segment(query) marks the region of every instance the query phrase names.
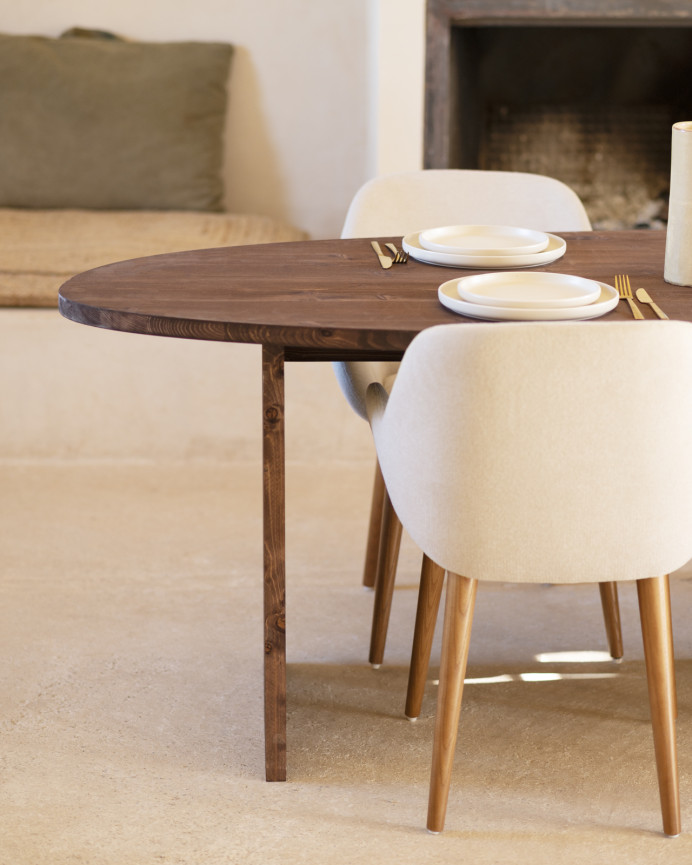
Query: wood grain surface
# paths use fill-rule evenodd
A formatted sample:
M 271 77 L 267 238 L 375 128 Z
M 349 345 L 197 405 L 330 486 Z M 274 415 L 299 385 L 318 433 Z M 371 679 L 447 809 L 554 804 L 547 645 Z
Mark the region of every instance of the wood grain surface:
M 59 304 L 62 315 L 76 322 L 116 330 L 173 337 L 283 345 L 287 360 L 386 357 L 398 357 L 418 332 L 433 325 L 473 321 L 447 310 L 438 302 L 437 289 L 442 282 L 480 271 L 432 266 L 412 260 L 383 271 L 367 239 L 311 241 L 191 251 L 143 258 L 112 264 L 77 275 L 61 286 Z M 549 266 L 531 269 L 574 274 L 612 284 L 616 273 L 629 273 L 633 288 L 644 287 L 671 318 L 692 319 L 691 290 L 663 282 L 665 232 L 652 231 L 603 232 L 561 233 L 567 242 L 567 254 Z M 630 311 L 622 304 L 598 321 L 630 318 Z M 654 317 L 650 309 L 644 308 L 645 318 Z
M 262 350 L 263 404 L 263 551 L 264 662 L 265 771 L 267 781 L 286 781 L 286 646 L 285 567 L 285 446 L 284 423 L 284 360 L 282 348 L 264 346 Z

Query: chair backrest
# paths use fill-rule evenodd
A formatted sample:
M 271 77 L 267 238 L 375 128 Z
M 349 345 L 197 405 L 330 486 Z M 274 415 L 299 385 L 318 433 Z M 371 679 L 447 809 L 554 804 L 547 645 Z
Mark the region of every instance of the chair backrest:
M 355 195 L 349 208 L 341 236 L 345 238 L 377 236 L 400 236 L 429 227 L 458 224 L 505 224 L 546 231 L 578 231 L 591 229 L 589 219 L 578 196 L 561 181 L 541 175 L 517 172 L 452 169 L 414 171 L 378 177 L 364 184 Z M 342 390 L 354 411 L 365 418 L 364 394 L 369 382 L 383 380 L 396 371 L 397 363 L 370 361 L 353 363 L 334 363 L 333 367 Z
M 440 566 L 471 578 L 523 582 L 578 582 L 648 578 L 673 571 L 692 558 L 692 323 L 640 322 L 461 324 L 426 329 L 412 342 L 403 359 L 389 399 L 379 385 L 369 386 L 367 400 L 380 466 L 395 510 L 412 539 Z
M 582 204 L 575 192 L 562 182 L 551 177 L 521 172 L 462 169 L 436 169 L 407 172 L 374 178 L 360 188 L 351 202 L 342 231 L 342 237 L 357 237 L 402 235 L 437 226 L 461 224 L 505 224 L 546 231 L 579 231 L 591 229 L 590 221 Z

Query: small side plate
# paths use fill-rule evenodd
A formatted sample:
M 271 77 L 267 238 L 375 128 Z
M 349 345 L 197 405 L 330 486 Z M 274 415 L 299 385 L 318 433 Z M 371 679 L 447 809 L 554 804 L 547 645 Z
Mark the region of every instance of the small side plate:
M 419 243 L 420 232 L 406 235 L 402 241 L 402 246 L 410 257 L 422 263 L 446 267 L 476 269 L 510 270 L 549 264 L 563 256 L 566 250 L 566 240 L 556 235 L 548 234 L 549 244 L 544 251 L 528 255 L 504 256 L 499 255 L 485 256 L 435 252 L 424 248 Z
M 483 274 L 460 279 L 458 283 L 458 293 L 461 298 L 470 302 L 493 306 L 532 309 L 560 308 L 582 306 L 592 303 L 600 297 L 601 291 L 599 284 L 594 281 L 571 275 L 546 272 L 534 273 L 522 271 Z
M 420 242 L 423 247 L 431 251 L 471 255 L 508 255 L 531 254 L 543 251 L 548 246 L 549 238 L 545 232 L 510 226 L 494 225 L 457 225 L 428 229 L 420 232 Z
M 441 304 L 453 312 L 467 317 L 492 321 L 552 321 L 585 320 L 595 318 L 605 314 L 616 307 L 620 299 L 618 294 L 614 288 L 604 283 L 598 283 L 601 290 L 600 297 L 594 303 L 578 307 L 543 309 L 523 309 L 496 307 L 472 303 L 461 299 L 458 294 L 458 279 L 451 279 L 438 287 L 438 298 Z

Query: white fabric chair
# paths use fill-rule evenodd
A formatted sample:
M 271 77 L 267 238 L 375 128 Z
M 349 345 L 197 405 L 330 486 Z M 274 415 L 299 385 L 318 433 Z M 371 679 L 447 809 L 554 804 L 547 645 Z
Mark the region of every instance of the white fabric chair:
M 422 332 L 408 348 L 390 394 L 378 383 L 368 387 L 367 406 L 378 456 L 389 495 L 405 529 L 433 563 L 449 572 L 427 828 L 438 833 L 444 825 L 477 582 L 481 580 L 564 583 L 637 580 L 664 830 L 669 836 L 680 833 L 680 821 L 675 726 L 675 690 L 668 576 L 692 557 L 692 326 L 686 322 L 636 322 L 464 324 L 435 327 Z
M 550 177 L 522 172 L 490 171 L 467 169 L 437 169 L 406 172 L 374 178 L 363 185 L 356 193 L 349 207 L 341 234 L 342 238 L 403 236 L 430 227 L 460 224 L 504 224 L 551 232 L 592 230 L 589 218 L 577 194 L 562 182 Z M 361 417 L 366 418 L 364 399 L 367 386 L 373 381 L 382 381 L 397 371 L 397 362 L 335 363 L 337 378 L 350 404 Z
M 400 236 L 429 227 L 451 224 L 506 224 L 547 231 L 572 231 L 591 230 L 590 221 L 578 196 L 565 184 L 550 177 L 520 172 L 445 169 L 406 172 L 375 178 L 360 188 L 351 202 L 342 231 L 342 238 Z M 376 466 L 373 488 L 363 579 L 364 585 L 376 588 L 369 661 L 377 668 L 383 660 L 401 533 L 401 528 L 386 496 L 380 472 Z M 371 382 L 391 383 L 398 368 L 397 362 L 340 362 L 333 364 L 341 389 L 354 410 L 365 419 L 365 392 Z M 616 659 L 623 654 L 615 583 L 603 583 L 600 587 L 610 651 Z

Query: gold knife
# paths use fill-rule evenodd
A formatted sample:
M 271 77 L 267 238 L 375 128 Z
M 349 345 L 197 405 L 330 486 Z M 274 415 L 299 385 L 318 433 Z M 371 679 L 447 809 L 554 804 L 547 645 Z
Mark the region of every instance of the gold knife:
M 391 267 L 393 263 L 393 259 L 387 255 L 383 253 L 379 243 L 375 241 L 371 241 L 371 245 L 378 257 L 381 265 L 383 269 L 387 269 Z
M 642 288 L 638 288 L 635 293 L 637 298 L 641 303 L 645 303 L 650 305 L 652 309 L 660 319 L 668 319 L 668 317 L 651 298 L 646 290 Z

